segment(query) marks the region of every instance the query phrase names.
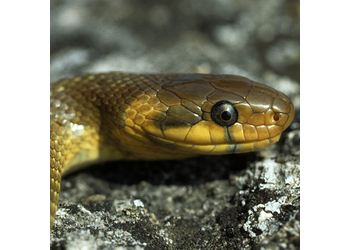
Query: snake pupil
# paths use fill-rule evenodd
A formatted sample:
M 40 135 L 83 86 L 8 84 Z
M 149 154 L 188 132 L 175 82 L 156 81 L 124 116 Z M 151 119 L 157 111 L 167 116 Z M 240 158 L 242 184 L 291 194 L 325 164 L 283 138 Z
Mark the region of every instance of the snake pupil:
M 227 101 L 220 101 L 214 105 L 211 111 L 211 117 L 213 121 L 219 125 L 224 126 L 230 126 L 234 124 L 237 121 L 238 117 L 238 113 L 234 105 Z
M 231 119 L 231 113 L 227 111 L 223 111 L 225 112 L 222 112 L 221 117 L 223 120 L 227 121 Z

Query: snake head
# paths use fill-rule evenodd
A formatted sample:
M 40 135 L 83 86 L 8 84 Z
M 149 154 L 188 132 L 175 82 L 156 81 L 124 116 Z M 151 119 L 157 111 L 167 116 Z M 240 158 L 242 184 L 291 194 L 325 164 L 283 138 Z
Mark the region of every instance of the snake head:
M 181 150 L 185 154 L 224 154 L 248 152 L 260 150 L 278 141 L 282 133 L 290 124 L 294 117 L 294 108 L 290 99 L 282 93 L 268 86 L 255 82 L 243 77 L 231 75 L 170 75 L 162 76 L 156 75 L 162 83 L 160 88 L 156 91 L 155 96 L 149 97 L 136 116 L 143 112 L 140 127 L 145 133 L 146 137 L 157 145 L 161 145 L 158 150 L 176 154 Z M 130 122 L 130 127 L 134 126 L 134 122 Z M 134 130 L 131 134 L 136 134 Z

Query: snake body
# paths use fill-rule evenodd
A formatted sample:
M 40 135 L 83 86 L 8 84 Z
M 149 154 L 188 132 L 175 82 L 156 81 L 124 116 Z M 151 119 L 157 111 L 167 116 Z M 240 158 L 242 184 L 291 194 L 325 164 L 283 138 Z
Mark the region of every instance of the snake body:
M 215 155 L 248 152 L 262 149 L 278 141 L 282 132 L 287 128 L 294 118 L 294 106 L 286 95 L 272 88 L 243 77 L 231 75 L 187 74 L 182 75 L 170 74 L 134 74 L 115 72 L 102 74 L 88 74 L 62 80 L 51 84 L 50 129 L 50 232 L 52 228 L 59 201 L 61 176 L 93 163 L 114 160 L 149 160 L 182 159 L 207 154 Z

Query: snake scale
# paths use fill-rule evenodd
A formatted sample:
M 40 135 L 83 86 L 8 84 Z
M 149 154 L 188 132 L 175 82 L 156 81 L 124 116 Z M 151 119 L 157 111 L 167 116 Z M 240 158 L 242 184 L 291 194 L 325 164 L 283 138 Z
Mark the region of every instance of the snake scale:
M 257 151 L 277 142 L 281 134 L 290 124 L 294 117 L 294 108 L 290 99 L 282 93 L 272 88 L 240 76 L 230 75 L 198 74 L 137 74 L 113 72 L 100 74 L 88 74 L 61 80 L 51 85 L 50 98 L 50 232 L 53 226 L 59 200 L 60 186 L 62 176 L 93 163 L 115 160 L 152 160 L 181 159 L 203 155 L 216 155 Z

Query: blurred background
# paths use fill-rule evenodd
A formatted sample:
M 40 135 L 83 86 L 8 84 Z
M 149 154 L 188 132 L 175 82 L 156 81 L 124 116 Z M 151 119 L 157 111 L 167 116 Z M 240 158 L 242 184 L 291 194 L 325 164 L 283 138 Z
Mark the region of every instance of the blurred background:
M 158 1 L 118 0 L 112 1 L 90 0 L 64 1 L 60 0 L 51 0 L 51 82 L 65 76 L 85 72 L 118 71 L 147 72 L 181 72 L 241 74 L 258 79 L 267 80 L 282 76 L 289 78 L 299 83 L 299 1 L 284 1 L 270 0 L 261 2 L 244 0 L 240 1 L 216 0 L 192 1 L 181 0 L 177 1 Z

